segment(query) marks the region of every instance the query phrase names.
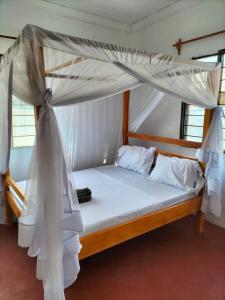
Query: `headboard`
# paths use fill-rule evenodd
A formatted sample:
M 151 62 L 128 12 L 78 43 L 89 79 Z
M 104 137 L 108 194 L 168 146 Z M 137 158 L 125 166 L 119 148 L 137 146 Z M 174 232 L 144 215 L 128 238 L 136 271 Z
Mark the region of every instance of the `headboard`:
M 129 107 L 130 91 L 125 91 L 123 97 L 123 143 L 124 145 L 129 144 L 129 138 L 132 138 L 141 140 L 161 143 L 175 145 L 183 147 L 191 148 L 196 149 L 200 148 L 203 144 L 200 142 L 191 141 L 180 139 L 171 138 L 152 135 L 143 134 L 129 131 Z M 203 140 L 205 136 L 210 125 L 211 120 L 213 112 L 213 109 L 207 109 L 205 112 L 204 124 L 203 131 Z M 161 154 L 167 156 L 190 159 L 198 161 L 198 159 L 194 157 L 175 153 L 173 153 L 157 149 L 156 154 L 156 155 Z M 205 163 L 201 162 L 199 162 L 202 168 L 203 172 L 205 172 Z

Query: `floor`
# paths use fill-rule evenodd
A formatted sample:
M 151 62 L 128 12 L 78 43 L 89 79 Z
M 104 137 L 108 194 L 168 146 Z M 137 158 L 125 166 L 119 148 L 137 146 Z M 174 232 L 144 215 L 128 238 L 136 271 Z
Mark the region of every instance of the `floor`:
M 206 224 L 204 235 L 200 238 L 194 233 L 195 223 L 195 217 L 191 216 L 168 225 L 87 259 L 81 262 L 81 271 L 77 281 L 66 290 L 66 300 L 73 300 L 199 300 L 225 300 L 225 230 L 211 224 Z M 35 259 L 29 258 L 26 254 L 26 250 L 17 246 L 17 226 L 9 228 L 0 225 L 0 300 L 42 300 L 42 284 L 35 279 Z

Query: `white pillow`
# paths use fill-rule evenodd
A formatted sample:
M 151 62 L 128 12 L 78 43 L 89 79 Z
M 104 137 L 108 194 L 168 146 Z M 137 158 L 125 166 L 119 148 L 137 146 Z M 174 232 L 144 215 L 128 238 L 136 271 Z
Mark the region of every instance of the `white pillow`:
M 149 174 L 154 158 L 155 148 L 151 147 L 147 149 L 143 147 L 137 146 L 132 146 L 126 145 L 121 147 L 118 151 L 116 165 L 120 167 L 132 170 L 142 174 L 146 176 Z
M 193 160 L 187 159 L 183 159 L 175 157 L 169 157 L 159 154 L 156 161 L 156 164 L 149 177 L 148 178 L 156 181 L 177 187 L 185 190 L 191 193 L 198 193 L 204 185 L 204 181 L 203 177 L 202 170 L 198 162 Z

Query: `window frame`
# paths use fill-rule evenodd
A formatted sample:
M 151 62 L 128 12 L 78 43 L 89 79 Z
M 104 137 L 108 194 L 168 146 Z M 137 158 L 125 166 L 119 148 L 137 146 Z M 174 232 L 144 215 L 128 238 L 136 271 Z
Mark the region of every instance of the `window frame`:
M 186 140 L 185 138 L 186 134 L 185 133 L 185 126 L 187 126 L 185 120 L 187 114 L 186 113 L 188 105 L 187 103 L 182 102 L 181 106 L 181 110 L 180 129 L 180 139 L 182 139 Z M 219 63 L 223 63 L 222 58 L 224 57 L 225 53 L 225 48 L 219 50 L 215 53 L 204 55 L 193 57 L 191 58 L 194 60 L 205 58 L 213 56 L 217 56 L 217 62 Z M 219 95 L 221 92 L 222 80 L 222 71 L 221 73 L 219 91 Z M 217 102 L 219 103 L 217 104 L 222 106 L 223 105 L 225 106 L 225 104 L 221 104 L 219 102 L 219 96 Z M 204 127 L 204 121 L 203 123 L 203 129 Z M 203 135 L 202 137 L 202 142 L 203 140 Z M 205 108 L 204 111 L 205 113 Z M 224 151 L 225 153 L 225 148 Z

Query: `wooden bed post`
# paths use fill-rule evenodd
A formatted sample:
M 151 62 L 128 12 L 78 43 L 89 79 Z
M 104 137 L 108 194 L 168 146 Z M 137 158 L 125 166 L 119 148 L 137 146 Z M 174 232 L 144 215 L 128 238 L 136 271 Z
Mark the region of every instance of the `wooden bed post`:
M 44 50 L 42 46 L 40 48 L 39 46 L 40 56 L 40 60 L 41 64 L 40 62 L 41 67 L 40 70 L 41 68 L 41 72 L 43 79 L 45 76 L 45 69 L 44 54 Z M 39 117 L 40 113 L 41 105 L 37 105 L 36 107 L 35 105 L 35 122 L 36 126 L 38 125 Z
M 203 140 L 205 139 L 207 132 L 210 126 L 214 110 L 212 109 L 205 109 L 204 123 L 203 132 Z M 198 234 L 202 234 L 204 230 L 204 227 L 205 217 L 204 213 L 199 210 L 198 214 L 197 227 L 197 232 Z M 203 194 L 203 190 L 201 193 Z
M 5 200 L 5 206 L 6 218 L 6 222 L 7 226 L 9 226 L 13 225 L 13 212 L 8 202 L 7 197 L 7 193 L 9 188 L 7 180 L 7 175 L 9 175 L 9 170 L 7 170 L 3 175 L 3 184 Z
M 37 105 L 37 107 L 36 105 L 34 109 L 35 119 L 35 123 L 36 127 L 37 127 L 39 119 L 41 105 Z
M 130 91 L 128 90 L 123 93 L 123 144 L 126 145 L 128 144 L 128 133 L 129 117 L 129 105 Z

